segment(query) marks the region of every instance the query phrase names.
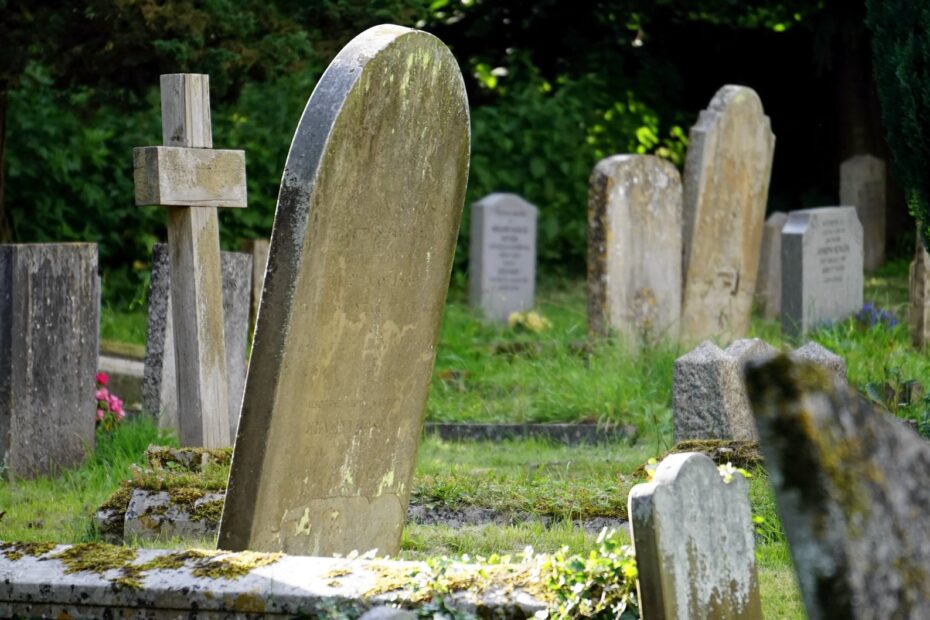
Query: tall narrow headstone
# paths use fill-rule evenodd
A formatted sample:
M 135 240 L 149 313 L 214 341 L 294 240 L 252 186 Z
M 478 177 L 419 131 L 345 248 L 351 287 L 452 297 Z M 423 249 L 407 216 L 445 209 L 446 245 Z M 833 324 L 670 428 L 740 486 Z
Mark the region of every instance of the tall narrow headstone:
M 681 309 L 681 181 L 677 170 L 670 162 L 651 156 L 617 155 L 598 162 L 590 177 L 588 204 L 588 330 L 595 337 L 605 337 L 613 329 L 634 346 L 653 346 L 662 339 L 677 340 Z
M 930 444 L 897 419 L 875 409 L 841 379 L 810 363 L 796 362 L 784 355 L 746 367 L 746 380 L 766 465 L 774 488 L 779 514 L 789 543 L 807 615 L 812 620 L 835 618 L 924 618 L 930 608 L 930 488 Z
M 180 439 L 183 446 L 217 447 L 227 445 L 229 440 L 228 391 L 223 321 L 218 222 L 216 207 L 246 207 L 245 152 L 212 149 L 208 76 L 193 74 L 161 75 L 162 130 L 165 146 L 138 148 L 133 151 L 136 205 L 162 205 L 168 207 L 168 244 L 172 276 L 171 285 L 175 357 L 177 373 Z
M 687 343 L 716 338 L 730 340 L 745 336 L 749 326 L 775 141 L 758 95 L 751 88 L 730 85 L 721 88 L 691 130 L 683 180 L 683 240 L 684 244 L 682 337 Z
M 8 476 L 30 478 L 80 464 L 88 451 L 93 451 L 95 439 L 96 387 L 99 323 L 98 253 L 95 243 L 0 245 L 0 464 Z
M 531 309 L 534 305 L 536 253 L 536 238 L 538 209 L 518 195 L 507 193 L 493 193 L 472 205 L 471 210 L 469 280 L 469 300 L 472 307 L 480 309 L 488 319 L 505 322 L 512 313 Z
M 254 329 L 259 309 L 265 274 L 270 244 L 269 239 L 257 239 L 249 242 L 247 250 L 252 254 L 252 275 L 251 279 L 252 285 L 250 327 Z
M 883 160 L 874 156 L 866 154 L 853 156 L 841 163 L 840 170 L 840 204 L 854 206 L 863 228 L 864 256 L 864 268 L 869 271 L 873 271 L 884 263 L 885 257 L 886 215 L 886 166 Z
M 652 482 L 636 485 L 629 494 L 629 511 L 637 563 L 639 603 L 643 618 L 686 619 L 708 618 L 732 620 L 762 618 L 761 603 L 754 551 L 754 531 L 746 481 L 741 474 L 735 473 L 727 480 L 708 456 L 698 453 L 679 453 L 668 456 L 659 464 Z
M 400 543 L 466 185 L 469 148 L 468 102 L 456 60 L 442 43 L 430 34 L 385 24 L 363 32 L 339 53 L 311 94 L 289 152 L 279 196 L 266 275 L 218 545 L 225 549 L 271 550 L 319 555 L 377 548 L 381 554 L 396 554 Z
M 765 319 L 772 320 L 780 316 L 781 308 L 781 232 L 788 219 L 787 213 L 776 211 L 767 218 L 764 224 L 759 266 L 755 297 L 757 306 Z
M 930 256 L 923 244 L 920 234 L 918 234 L 914 257 L 909 269 L 909 296 L 908 321 L 912 343 L 915 348 L 923 350 L 930 344 Z
M 168 251 L 166 244 L 156 243 L 153 247 L 152 271 L 150 279 L 148 325 L 143 386 L 143 410 L 159 415 L 160 426 L 177 431 L 179 426 L 177 399 L 178 395 L 174 346 L 169 346 L 173 341 L 173 332 Z M 236 252 L 221 252 L 221 272 L 227 376 L 230 434 L 226 445 L 231 445 L 238 422 L 246 374 L 252 267 L 252 255 Z
M 863 306 L 863 231 L 854 207 L 825 207 L 791 212 L 782 232 L 782 331 L 789 335 L 801 334 L 824 323 L 845 319 Z

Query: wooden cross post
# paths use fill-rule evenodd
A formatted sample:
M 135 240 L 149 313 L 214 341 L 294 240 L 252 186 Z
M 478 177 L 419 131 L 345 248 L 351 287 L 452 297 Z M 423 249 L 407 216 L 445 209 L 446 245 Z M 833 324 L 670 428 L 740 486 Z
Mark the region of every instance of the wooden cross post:
M 209 96 L 209 76 L 194 74 L 161 75 L 163 146 L 136 148 L 134 152 L 135 201 L 137 205 L 160 205 L 168 207 L 168 239 L 172 312 L 178 393 L 178 414 L 181 445 L 212 448 L 231 445 L 230 433 L 217 207 L 246 207 L 245 151 L 213 150 Z

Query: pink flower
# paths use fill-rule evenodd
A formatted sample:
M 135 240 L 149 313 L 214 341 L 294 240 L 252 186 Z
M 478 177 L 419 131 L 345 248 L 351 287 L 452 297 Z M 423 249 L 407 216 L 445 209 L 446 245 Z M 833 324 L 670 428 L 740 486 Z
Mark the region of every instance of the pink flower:
M 109 379 L 106 373 L 101 371 L 96 374 L 96 380 L 97 384 L 103 386 L 107 386 Z
M 104 387 L 100 387 L 96 392 L 96 400 L 101 401 L 108 401 L 110 396 L 109 391 Z
M 104 417 L 105 413 L 103 409 L 98 408 L 96 411 L 96 417 L 97 421 L 102 421 Z
M 110 411 L 117 414 L 122 412 L 123 401 L 116 396 L 117 395 L 110 394 L 108 400 L 108 404 Z
M 116 414 L 117 420 L 121 421 L 124 419 L 125 415 L 125 411 L 122 409 L 116 412 Z

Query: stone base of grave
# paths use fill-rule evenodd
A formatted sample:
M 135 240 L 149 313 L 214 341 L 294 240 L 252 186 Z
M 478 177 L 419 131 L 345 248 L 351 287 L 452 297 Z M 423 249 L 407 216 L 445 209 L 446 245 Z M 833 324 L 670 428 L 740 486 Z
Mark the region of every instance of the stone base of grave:
M 367 559 L 319 558 L 243 552 L 137 550 L 98 544 L 67 546 L 9 543 L 0 545 L 0 617 L 141 617 L 158 619 L 193 618 L 302 617 L 402 618 L 406 616 L 380 608 L 385 606 L 415 608 L 428 602 L 413 587 L 433 574 L 425 563 Z M 443 596 L 447 606 L 467 614 L 498 618 L 527 618 L 546 608 L 545 602 L 533 591 L 531 567 L 519 564 L 484 566 L 457 564 L 447 567 L 451 592 Z
M 619 426 L 607 426 L 595 424 L 552 423 L 518 424 L 445 423 L 425 423 L 424 433 L 435 435 L 446 441 L 498 441 L 529 438 L 544 439 L 557 443 L 572 446 L 576 445 L 605 443 L 619 441 L 635 442 L 637 435 L 637 428 L 631 425 Z

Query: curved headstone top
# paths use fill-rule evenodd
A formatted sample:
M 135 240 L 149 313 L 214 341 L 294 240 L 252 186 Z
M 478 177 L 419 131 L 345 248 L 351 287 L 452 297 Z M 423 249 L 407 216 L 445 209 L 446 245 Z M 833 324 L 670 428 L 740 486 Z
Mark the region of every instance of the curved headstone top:
M 775 137 L 758 95 L 749 87 L 728 85 L 719 90 L 691 130 L 683 180 L 684 293 L 683 298 L 682 337 L 687 343 L 713 338 L 728 340 L 744 337 L 747 332 L 759 261 L 759 255 L 775 142 Z
M 219 547 L 323 555 L 375 548 L 390 555 L 398 551 L 410 487 L 465 192 L 469 152 L 469 112 L 463 80 L 454 57 L 440 41 L 429 34 L 392 25 L 370 28 L 348 44 L 326 70 L 310 97 L 293 140 L 283 175 L 219 542 Z

